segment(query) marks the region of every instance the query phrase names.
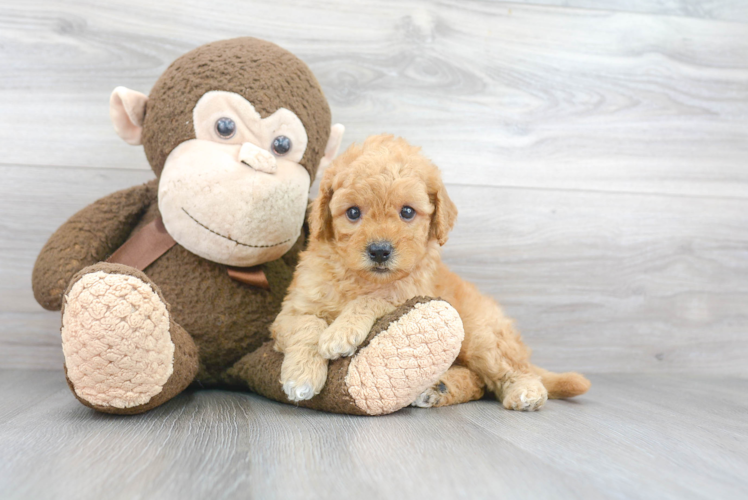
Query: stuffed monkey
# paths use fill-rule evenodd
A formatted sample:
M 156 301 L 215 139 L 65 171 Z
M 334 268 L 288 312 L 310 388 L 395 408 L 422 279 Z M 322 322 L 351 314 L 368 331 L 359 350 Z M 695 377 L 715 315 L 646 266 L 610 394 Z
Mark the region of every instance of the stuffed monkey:
M 60 227 L 43 247 L 33 270 L 33 288 L 36 299 L 45 309 L 62 311 L 61 332 L 66 378 L 77 400 L 98 411 L 119 414 L 143 413 L 168 401 L 192 384 L 248 389 L 288 403 L 279 381 L 282 358 L 269 339 L 269 327 L 278 312 L 304 243 L 304 221 L 310 186 L 318 170 L 334 159 L 341 142 L 343 126 L 331 126 L 331 113 L 321 88 L 308 67 L 295 56 L 273 44 L 253 38 L 240 38 L 207 44 L 182 56 L 170 65 L 156 83 L 149 96 L 119 86 L 110 97 L 110 113 L 117 134 L 129 144 L 143 146 L 156 180 L 108 195 L 81 210 Z M 375 324 L 367 340 L 352 357 L 331 362 L 326 386 L 317 397 L 299 404 L 331 412 L 372 415 L 389 413 L 413 402 L 420 393 L 435 383 L 456 357 L 463 335 L 460 319 L 449 305 L 437 299 L 414 299 Z

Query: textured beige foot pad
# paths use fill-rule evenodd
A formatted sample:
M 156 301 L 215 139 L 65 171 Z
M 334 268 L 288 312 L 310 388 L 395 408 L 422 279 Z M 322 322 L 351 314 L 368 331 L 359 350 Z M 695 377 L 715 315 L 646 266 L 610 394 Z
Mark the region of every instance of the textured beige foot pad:
M 79 397 L 98 407 L 129 408 L 145 404 L 161 392 L 173 371 L 175 346 L 169 332 L 169 315 L 166 306 L 150 285 L 134 276 L 97 271 L 82 276 L 69 290 L 65 298 L 65 306 L 62 318 L 62 344 L 68 377 Z
M 457 311 L 444 300 L 431 300 L 426 302 L 416 303 L 413 308 L 390 324 L 356 355 L 350 364 L 346 382 L 348 391 L 357 406 L 369 415 L 379 415 L 393 412 L 410 404 L 423 392 L 438 381 L 439 377 L 450 367 L 458 355 L 464 336 L 463 326 Z

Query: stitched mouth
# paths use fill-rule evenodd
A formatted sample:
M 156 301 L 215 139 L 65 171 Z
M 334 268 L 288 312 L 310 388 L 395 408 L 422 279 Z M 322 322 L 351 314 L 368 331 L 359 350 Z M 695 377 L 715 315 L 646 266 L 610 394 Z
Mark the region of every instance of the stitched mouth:
M 244 243 L 233 239 L 227 236 L 221 234 L 213 230 L 193 217 L 187 210 L 182 207 L 182 209 L 186 215 L 199 225 L 210 232 L 220 237 L 233 242 L 239 245 L 251 248 L 269 248 L 279 246 L 287 243 L 291 241 L 291 238 L 275 244 L 265 245 L 253 245 Z

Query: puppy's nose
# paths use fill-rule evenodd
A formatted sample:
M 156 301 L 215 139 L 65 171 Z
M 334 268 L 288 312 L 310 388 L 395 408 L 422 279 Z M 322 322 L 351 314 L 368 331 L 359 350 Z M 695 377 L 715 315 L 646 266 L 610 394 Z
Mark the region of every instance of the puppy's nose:
M 367 248 L 367 252 L 370 259 L 377 263 L 383 263 L 389 259 L 393 251 L 393 247 L 390 242 L 382 241 L 384 242 L 377 242 L 369 244 Z

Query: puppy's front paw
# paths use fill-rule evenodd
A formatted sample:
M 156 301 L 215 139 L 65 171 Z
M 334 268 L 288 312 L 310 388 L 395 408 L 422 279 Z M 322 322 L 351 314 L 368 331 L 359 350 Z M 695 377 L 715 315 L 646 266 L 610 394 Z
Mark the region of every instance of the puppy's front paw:
M 325 384 L 327 376 L 327 361 L 323 359 L 318 355 L 309 356 L 302 359 L 297 353 L 287 353 L 284 358 L 281 370 L 281 381 L 283 389 L 289 400 L 294 401 L 300 401 L 309 400 L 320 392 Z
M 284 383 L 283 385 L 283 389 L 289 400 L 296 402 L 312 399 L 316 394 L 314 387 L 308 382 L 299 384 L 299 381 L 292 380 Z
M 514 410 L 525 411 L 535 411 L 540 409 L 547 400 L 548 395 L 547 391 L 540 380 L 530 379 L 523 379 L 512 383 L 505 387 L 503 393 L 502 402 L 505 408 Z
M 326 359 L 333 360 L 342 357 L 350 356 L 354 354 L 357 348 L 363 341 L 368 333 L 355 325 L 350 323 L 346 324 L 335 321 L 327 328 L 323 332 L 319 340 L 318 346 L 319 354 Z

